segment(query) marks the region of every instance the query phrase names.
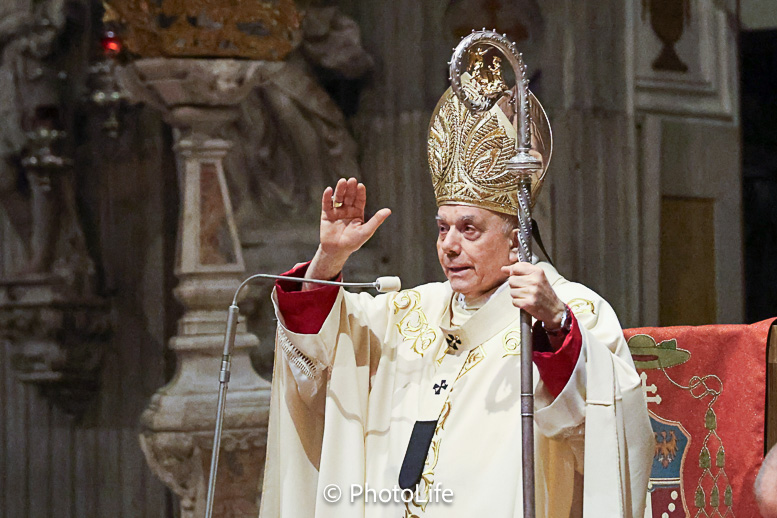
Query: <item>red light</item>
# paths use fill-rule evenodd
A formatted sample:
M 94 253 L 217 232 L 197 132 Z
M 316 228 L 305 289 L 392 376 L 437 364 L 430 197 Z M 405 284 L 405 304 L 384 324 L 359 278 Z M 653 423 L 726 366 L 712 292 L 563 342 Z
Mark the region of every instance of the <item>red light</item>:
M 122 44 L 118 37 L 111 31 L 107 31 L 104 35 L 101 40 L 101 45 L 103 49 L 104 54 L 108 57 L 116 57 L 122 50 Z

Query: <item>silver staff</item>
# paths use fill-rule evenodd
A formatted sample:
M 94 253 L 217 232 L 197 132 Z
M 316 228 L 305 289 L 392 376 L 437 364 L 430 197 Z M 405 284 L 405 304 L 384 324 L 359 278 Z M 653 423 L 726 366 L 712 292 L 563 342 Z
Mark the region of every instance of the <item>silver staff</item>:
M 518 194 L 519 208 L 518 212 L 520 249 L 519 261 L 532 262 L 531 203 L 531 185 L 533 174 L 542 168 L 542 162 L 530 154 L 531 144 L 531 122 L 528 82 L 524 63 L 514 44 L 503 35 L 483 29 L 464 37 L 455 49 L 450 62 L 449 77 L 453 90 L 465 106 L 474 112 L 483 112 L 491 109 L 502 96 L 510 95 L 506 89 L 500 88 L 475 96 L 462 83 L 462 75 L 469 66 L 469 52 L 477 48 L 493 47 L 502 53 L 513 70 L 517 81 L 516 94 L 510 100 L 517 115 L 514 122 L 518 140 L 516 153 L 506 164 L 507 174 L 514 174 L 519 181 Z M 534 410 L 532 346 L 532 326 L 531 315 L 521 310 L 521 391 L 523 510 L 525 518 L 535 518 L 534 425 Z

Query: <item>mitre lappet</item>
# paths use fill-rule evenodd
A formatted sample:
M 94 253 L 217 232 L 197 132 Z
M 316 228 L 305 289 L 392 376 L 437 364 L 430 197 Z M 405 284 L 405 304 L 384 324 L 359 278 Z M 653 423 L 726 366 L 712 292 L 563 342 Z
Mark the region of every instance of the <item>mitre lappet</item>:
M 431 119 L 428 140 L 428 160 L 437 206 L 454 204 L 475 206 L 514 216 L 519 211 L 518 198 L 519 179 L 516 174 L 507 170 L 507 161 L 516 154 L 518 139 L 516 128 L 518 113 L 516 106 L 518 101 L 517 86 L 509 90 L 502 77 L 500 58 L 494 57 L 491 66 L 484 66 L 484 51 L 471 52 L 471 63 L 467 73 L 461 75 L 463 87 L 473 97 L 498 96 L 499 100 L 489 111 L 474 112 L 466 107 L 450 87 L 438 102 Z M 541 157 L 542 167 L 533 173 L 531 196 L 532 205 L 536 203 L 552 153 L 552 132 L 546 113 L 537 98 L 530 91 L 529 104 L 532 149 Z

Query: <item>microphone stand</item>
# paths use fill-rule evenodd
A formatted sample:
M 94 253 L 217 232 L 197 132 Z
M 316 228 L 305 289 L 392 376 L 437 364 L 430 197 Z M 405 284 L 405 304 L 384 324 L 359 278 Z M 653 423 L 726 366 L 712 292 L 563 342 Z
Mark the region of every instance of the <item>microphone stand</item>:
M 205 518 L 212 518 L 215 493 L 215 487 L 226 403 L 226 398 L 231 372 L 231 353 L 234 346 L 237 326 L 239 317 L 239 309 L 237 301 L 243 288 L 256 279 L 269 279 L 282 280 L 348 287 L 373 288 L 380 292 L 399 291 L 401 284 L 399 277 L 379 277 L 375 282 L 358 283 L 331 281 L 265 274 L 255 274 L 244 280 L 237 289 L 228 310 L 224 344 L 219 375 L 219 387 L 217 407 L 217 413 L 209 475 Z

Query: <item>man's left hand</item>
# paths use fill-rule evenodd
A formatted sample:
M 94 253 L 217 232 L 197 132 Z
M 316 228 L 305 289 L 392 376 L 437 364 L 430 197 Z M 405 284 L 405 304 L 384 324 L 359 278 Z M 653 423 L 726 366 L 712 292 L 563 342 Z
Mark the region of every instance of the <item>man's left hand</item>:
M 564 303 L 557 296 L 547 279 L 543 270 L 538 266 L 525 262 L 517 262 L 512 265 L 502 267 L 502 272 L 509 275 L 509 284 L 513 305 L 527 312 L 535 318 L 543 323 L 546 329 L 557 329 L 561 327 L 561 322 L 565 307 Z

